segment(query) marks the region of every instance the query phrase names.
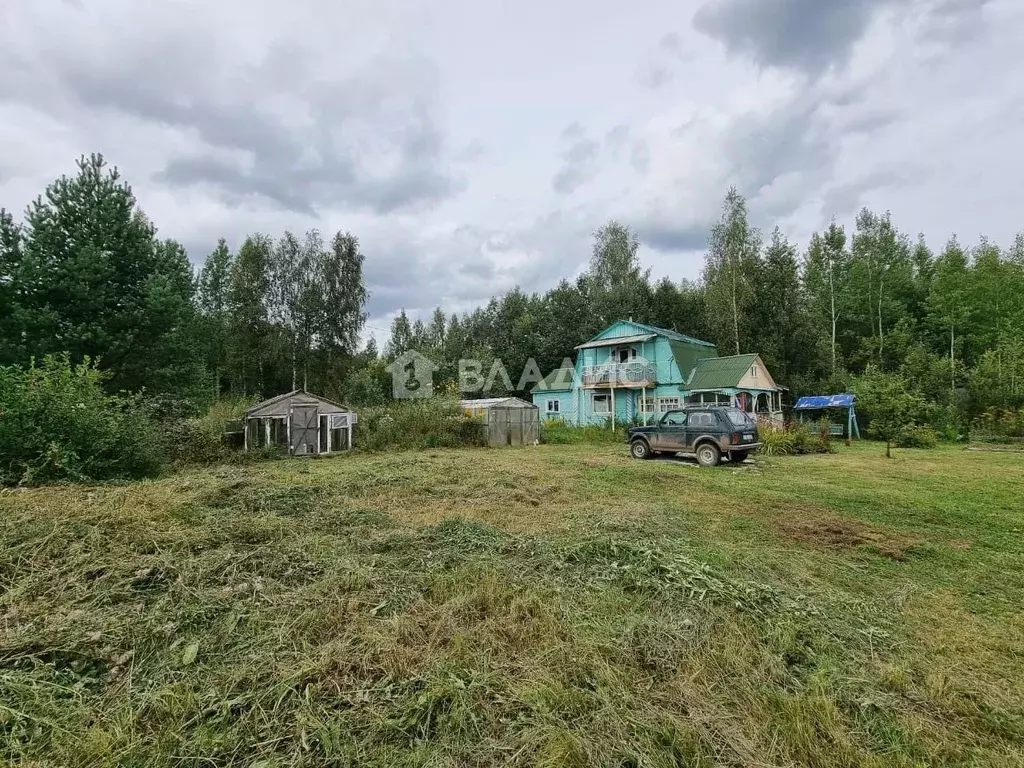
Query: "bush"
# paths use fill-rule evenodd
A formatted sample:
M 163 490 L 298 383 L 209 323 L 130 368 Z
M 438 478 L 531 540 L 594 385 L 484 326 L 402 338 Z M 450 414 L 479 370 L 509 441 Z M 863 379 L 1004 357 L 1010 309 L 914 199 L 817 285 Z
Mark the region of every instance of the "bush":
M 358 446 L 370 450 L 403 449 L 472 446 L 482 446 L 486 444 L 485 426 L 481 419 L 467 416 L 459 406 L 457 401 L 443 398 L 423 398 L 396 402 L 386 407 L 364 409 L 360 413 L 355 432 L 355 441 Z
M 138 397 L 106 394 L 102 386 L 108 376 L 88 360 L 75 366 L 66 355 L 48 356 L 40 363 L 33 361 L 28 368 L 13 366 L 0 368 L 0 483 L 10 485 L 33 485 L 64 480 L 87 481 L 140 478 L 158 473 L 162 465 L 157 430 Z
M 816 453 L 833 453 L 833 448 L 828 423 L 823 421 L 812 429 L 805 425 L 797 423 L 788 423 L 783 426 L 764 425 L 759 428 L 759 435 L 762 446 L 760 452 L 765 455 L 802 455 Z
M 971 423 L 971 439 L 975 441 L 998 443 L 1012 443 L 1024 441 L 1024 409 L 1002 409 L 994 407 L 988 409 Z
M 759 434 L 761 445 L 760 453 L 770 456 L 789 455 L 794 452 L 794 437 L 792 431 L 784 427 L 769 425 L 759 427 Z
M 171 463 L 178 465 L 219 463 L 237 457 L 244 441 L 239 433 L 233 444 L 229 442 L 228 429 L 242 431 L 245 410 L 256 401 L 252 398 L 220 399 L 200 418 L 174 418 L 163 421 L 163 452 Z
M 560 419 L 553 419 L 541 422 L 540 437 L 541 443 L 552 444 L 575 444 L 590 443 L 605 444 L 623 442 L 625 433 L 625 427 L 616 432 L 612 430 L 610 420 L 600 425 L 577 426 L 571 425 Z
M 921 449 L 933 448 L 937 445 L 939 438 L 939 434 L 930 427 L 913 424 L 904 427 L 898 435 L 895 443 L 897 447 L 906 448 L 923 448 Z
M 790 425 L 794 438 L 794 453 L 799 455 L 810 454 L 825 454 L 833 452 L 831 436 L 829 429 L 829 421 L 824 420 L 813 425 L 795 424 Z

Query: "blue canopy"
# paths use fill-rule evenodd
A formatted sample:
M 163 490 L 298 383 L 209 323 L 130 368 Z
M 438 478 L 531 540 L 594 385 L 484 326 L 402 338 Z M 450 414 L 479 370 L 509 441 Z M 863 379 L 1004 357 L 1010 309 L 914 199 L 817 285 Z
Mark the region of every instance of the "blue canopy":
M 808 396 L 800 398 L 794 407 L 795 410 L 804 410 L 834 408 L 848 408 L 854 405 L 855 399 L 855 395 L 851 394 L 837 394 L 839 395 L 819 396 Z

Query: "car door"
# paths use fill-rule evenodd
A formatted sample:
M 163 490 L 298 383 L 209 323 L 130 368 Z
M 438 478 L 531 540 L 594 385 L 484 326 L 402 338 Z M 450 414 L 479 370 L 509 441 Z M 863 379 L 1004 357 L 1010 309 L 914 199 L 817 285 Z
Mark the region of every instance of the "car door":
M 714 414 L 704 411 L 690 411 L 688 415 L 685 440 L 685 450 L 693 452 L 696 441 L 702 436 L 714 432 L 715 420 Z
M 686 435 L 686 413 L 681 411 L 673 411 L 666 414 L 659 430 L 659 450 L 674 451 L 681 451 L 685 449 Z

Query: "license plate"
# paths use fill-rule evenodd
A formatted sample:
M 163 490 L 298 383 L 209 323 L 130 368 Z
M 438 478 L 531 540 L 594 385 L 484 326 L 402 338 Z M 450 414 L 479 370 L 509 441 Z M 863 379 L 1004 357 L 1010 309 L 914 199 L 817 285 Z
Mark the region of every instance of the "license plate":
M 753 434 L 744 434 L 742 438 L 746 441 L 751 441 L 755 438 Z

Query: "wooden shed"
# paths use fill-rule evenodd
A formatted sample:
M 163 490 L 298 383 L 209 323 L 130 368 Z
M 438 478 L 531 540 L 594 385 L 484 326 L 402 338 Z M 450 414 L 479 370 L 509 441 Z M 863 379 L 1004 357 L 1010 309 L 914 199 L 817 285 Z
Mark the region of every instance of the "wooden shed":
M 350 450 L 353 443 L 353 426 L 358 420 L 356 413 L 344 406 L 300 389 L 258 403 L 246 410 L 244 422 L 244 446 L 247 451 L 270 446 L 282 446 L 292 455 L 310 455 Z
M 539 406 L 516 397 L 492 398 L 460 401 L 460 406 L 469 415 L 481 418 L 486 425 L 487 442 L 489 446 L 528 445 L 539 442 Z

